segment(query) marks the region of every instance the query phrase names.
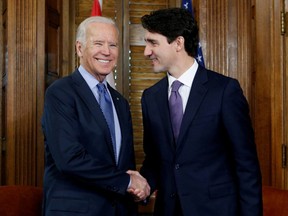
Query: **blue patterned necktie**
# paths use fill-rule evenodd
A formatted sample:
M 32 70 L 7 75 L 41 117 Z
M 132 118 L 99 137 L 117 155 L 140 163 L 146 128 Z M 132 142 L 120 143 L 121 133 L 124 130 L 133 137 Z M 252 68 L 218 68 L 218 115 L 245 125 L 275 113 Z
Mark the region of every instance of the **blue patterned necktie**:
M 171 94 L 169 100 L 170 116 L 173 130 L 175 141 L 177 141 L 183 116 L 183 108 L 181 95 L 179 94 L 178 90 L 183 83 L 177 80 L 176 80 L 172 83 L 172 87 Z
M 105 85 L 102 83 L 98 83 L 97 85 L 99 96 L 99 103 L 108 125 L 110 130 L 113 147 L 115 158 L 117 163 L 117 155 L 116 146 L 115 133 L 114 118 L 113 113 L 112 102 L 109 94 L 107 90 Z

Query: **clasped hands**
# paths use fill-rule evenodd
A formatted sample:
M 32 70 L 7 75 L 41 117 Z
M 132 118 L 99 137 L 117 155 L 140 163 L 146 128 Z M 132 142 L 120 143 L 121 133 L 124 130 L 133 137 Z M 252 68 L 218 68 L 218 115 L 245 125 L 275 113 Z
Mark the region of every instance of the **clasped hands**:
M 147 181 L 146 180 L 138 171 L 128 170 L 127 173 L 128 174 L 130 175 L 130 185 L 127 190 L 127 192 L 128 192 L 134 196 L 134 200 L 137 202 L 139 202 L 145 200 L 150 194 L 150 187 Z

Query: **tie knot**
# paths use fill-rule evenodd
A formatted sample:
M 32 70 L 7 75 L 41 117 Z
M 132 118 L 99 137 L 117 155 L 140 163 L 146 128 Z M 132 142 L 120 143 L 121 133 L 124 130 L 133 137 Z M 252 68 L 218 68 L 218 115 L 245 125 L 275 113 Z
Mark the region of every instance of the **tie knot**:
M 170 91 L 178 91 L 178 89 L 179 89 L 182 84 L 183 86 L 183 83 L 179 82 L 181 81 L 175 80 L 172 84 L 172 90 Z
M 106 89 L 106 85 L 105 87 L 104 83 L 99 83 L 98 82 L 97 87 L 100 92 L 104 92 Z

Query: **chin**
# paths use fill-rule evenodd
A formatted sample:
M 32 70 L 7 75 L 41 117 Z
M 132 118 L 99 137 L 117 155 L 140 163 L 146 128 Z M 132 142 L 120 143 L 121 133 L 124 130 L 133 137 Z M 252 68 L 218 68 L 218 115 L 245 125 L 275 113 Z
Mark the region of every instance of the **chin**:
M 111 73 L 112 70 L 113 72 L 113 69 L 109 70 L 104 70 L 100 72 L 102 76 L 103 75 L 107 75 Z
M 158 73 L 159 72 L 163 72 L 165 70 L 163 68 L 155 67 L 153 67 L 154 72 Z

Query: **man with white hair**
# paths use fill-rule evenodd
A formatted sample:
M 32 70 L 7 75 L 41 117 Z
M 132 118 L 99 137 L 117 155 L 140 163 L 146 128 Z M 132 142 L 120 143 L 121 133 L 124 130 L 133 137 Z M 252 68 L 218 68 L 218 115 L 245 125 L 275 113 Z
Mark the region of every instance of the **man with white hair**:
M 137 214 L 135 201 L 142 201 L 150 194 L 150 188 L 147 182 L 135 169 L 135 162 L 131 116 L 128 101 L 107 83 L 106 76 L 111 73 L 117 62 L 118 56 L 118 38 L 119 32 L 113 20 L 104 17 L 97 16 L 88 18 L 81 23 L 77 31 L 76 44 L 77 53 L 80 59 L 80 66 L 70 75 L 54 82 L 46 91 L 42 125 L 45 138 L 44 200 L 43 211 L 45 216 L 67 216 L 71 215 L 92 216 L 132 216 Z

